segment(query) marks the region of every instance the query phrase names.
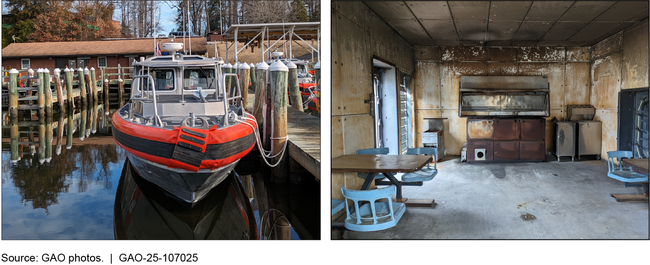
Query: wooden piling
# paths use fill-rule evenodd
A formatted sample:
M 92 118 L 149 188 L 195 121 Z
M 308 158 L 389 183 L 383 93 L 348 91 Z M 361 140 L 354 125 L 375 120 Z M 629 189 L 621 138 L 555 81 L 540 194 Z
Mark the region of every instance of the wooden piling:
M 37 100 L 38 104 L 38 113 L 39 117 L 44 117 L 45 111 L 45 106 L 44 81 L 44 73 L 43 69 L 40 68 L 37 70 L 38 84 Z
M 45 111 L 47 115 L 53 115 L 53 102 L 51 86 L 51 77 L 50 72 L 48 69 L 44 69 L 43 72 L 44 77 L 43 80 L 45 96 Z
M 81 98 L 82 106 L 87 106 L 88 100 L 87 102 L 86 84 L 84 76 L 84 71 L 82 68 L 78 68 L 77 71 L 77 75 L 79 83 L 80 96 Z
M 18 119 L 17 115 L 10 115 L 10 149 L 11 157 L 10 157 L 12 165 L 16 165 L 19 160 L 21 159 L 20 154 L 19 136 Z M 17 79 L 18 72 L 16 70 L 15 78 Z M 10 72 L 10 75 L 12 74 L 11 71 L 13 71 L 16 69 L 12 69 Z M 13 82 L 17 85 L 13 80 L 9 82 Z
M 119 106 L 121 107 L 123 104 L 123 100 L 124 88 L 123 84 L 124 80 L 120 77 L 118 80 L 118 98 Z
M 93 66 L 90 69 L 91 89 L 93 96 L 93 102 L 98 102 L 98 94 L 96 76 L 96 71 Z
M 71 110 L 71 113 L 74 107 L 73 88 L 72 82 L 74 69 L 65 68 L 64 71 L 65 76 L 65 80 L 67 95 L 67 99 L 68 105 Z
M 104 85 L 103 96 L 105 100 L 106 102 L 108 98 L 109 83 L 109 80 L 108 79 L 104 79 Z
M 255 69 L 255 65 L 251 63 L 250 65 L 249 63 L 250 71 L 250 77 L 249 75 L 250 81 L 251 86 L 250 84 L 249 90 L 252 90 L 254 94 L 255 90 L 256 76 Z
M 63 98 L 62 87 L 60 76 L 61 69 L 55 68 L 54 73 L 54 78 L 55 88 L 57 95 L 58 102 L 60 110 L 61 111 L 65 111 L 65 99 Z
M 242 108 L 246 109 L 247 104 L 248 92 L 248 86 L 250 79 L 250 66 L 245 63 L 241 63 L 238 68 L 240 72 L 239 75 L 240 86 L 242 98 Z
M 61 154 L 63 138 L 64 129 L 65 125 L 65 119 L 63 113 L 59 116 L 59 118 L 57 131 L 57 135 L 56 154 L 59 155 Z M 64 109 L 63 107 L 62 110 Z
M 255 83 L 255 100 L 253 110 L 253 114 L 258 124 L 258 128 L 262 128 L 263 123 L 264 107 L 266 97 L 267 71 L 269 66 L 264 62 L 260 62 L 256 67 L 256 77 L 257 79 Z
M 292 107 L 300 111 L 303 111 L 302 97 L 300 91 L 299 83 L 298 79 L 297 66 L 291 61 L 286 65 L 289 70 L 288 73 L 288 85 L 289 95 Z
M 85 87 L 84 85 L 85 92 L 87 96 L 87 102 L 91 105 L 93 104 L 92 85 L 89 69 L 86 67 L 83 72 L 84 73 L 83 80 L 84 78 Z
M 33 79 L 31 78 L 34 78 L 35 74 L 34 70 L 31 68 L 29 68 L 28 71 L 28 77 L 31 79 L 28 79 L 26 83 L 26 87 L 27 87 L 31 89 L 26 92 L 27 97 L 28 96 L 32 96 L 33 94 L 33 90 L 32 92 L 31 88 L 33 85 Z
M 46 132 L 45 120 L 45 116 L 40 116 L 39 119 L 39 127 L 38 134 L 39 142 L 38 153 L 39 163 L 42 164 L 45 162 L 45 158 L 46 136 L 45 132 Z
M 74 127 L 74 109 L 70 109 L 70 111 L 68 111 L 67 121 L 67 125 L 66 144 L 66 149 L 68 149 L 68 150 L 72 148 L 73 136 L 75 130 Z
M 287 90 L 288 68 L 279 60 L 272 64 L 269 68 L 271 82 L 272 104 L 272 109 L 273 113 L 271 116 L 273 120 L 273 130 L 271 139 L 273 155 L 284 151 L 286 147 L 285 145 L 287 133 L 287 112 L 286 108 L 287 102 Z M 280 163 L 272 169 L 274 182 L 279 183 L 283 183 L 287 181 L 287 159 L 285 155 L 275 157 L 274 162 Z
M 91 116 L 91 128 L 90 132 L 94 135 L 97 131 L 97 118 L 98 102 L 94 102 L 92 109 Z
M 53 128 L 52 124 L 53 120 L 53 117 L 49 112 L 46 117 L 46 125 L 45 146 L 45 162 L 49 163 L 51 161 L 52 157 L 53 132 Z
M 81 109 L 80 122 L 79 130 L 80 130 L 79 134 L 79 138 L 82 142 L 85 139 L 86 135 L 87 115 L 87 105 L 82 105 Z
M 15 69 L 11 69 L 9 72 L 10 79 L 9 84 L 9 92 L 10 96 L 9 101 L 9 112 L 11 117 L 16 117 L 17 119 L 18 111 L 18 95 L 19 97 L 17 86 L 18 88 L 18 74 L 19 72 Z
M 85 137 L 87 138 L 91 135 L 92 129 L 93 111 L 93 107 L 89 105 L 87 110 L 86 125 Z

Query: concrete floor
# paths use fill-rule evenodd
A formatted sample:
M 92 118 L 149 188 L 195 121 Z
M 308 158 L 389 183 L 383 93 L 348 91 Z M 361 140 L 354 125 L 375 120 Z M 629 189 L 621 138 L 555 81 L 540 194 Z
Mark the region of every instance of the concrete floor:
M 404 186 L 403 197 L 415 199 L 436 199 L 435 208 L 424 208 L 408 207 L 398 224 L 392 228 L 375 232 L 347 232 L 345 237 L 351 239 L 649 239 L 648 203 L 618 202 L 609 194 L 627 194 L 642 193 L 641 188 L 624 187 L 622 182 L 606 177 L 607 166 L 605 161 L 556 162 L 549 156 L 552 162 L 534 163 L 489 163 L 477 164 L 459 163 L 457 157 L 445 157 L 437 177 L 421 186 Z M 525 216 L 534 215 L 535 220 L 523 220 Z

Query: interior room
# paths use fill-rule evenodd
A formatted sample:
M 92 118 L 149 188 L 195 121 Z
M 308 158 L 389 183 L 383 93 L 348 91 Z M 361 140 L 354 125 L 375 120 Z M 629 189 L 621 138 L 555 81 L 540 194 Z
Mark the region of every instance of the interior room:
M 332 42 L 332 135 L 332 239 L 648 239 L 648 1 L 430 1 L 332 2 L 331 18 Z

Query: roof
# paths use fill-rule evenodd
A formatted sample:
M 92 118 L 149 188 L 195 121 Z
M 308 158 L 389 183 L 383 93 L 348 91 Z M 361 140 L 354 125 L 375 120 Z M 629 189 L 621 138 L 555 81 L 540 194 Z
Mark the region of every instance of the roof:
M 65 56 L 83 56 L 116 55 L 141 54 L 153 54 L 154 50 L 154 43 L 151 37 L 146 39 L 113 40 L 99 41 L 52 42 L 30 43 L 12 43 L 2 50 L 2 58 L 17 57 L 42 57 Z M 204 54 L 207 50 L 207 42 L 205 37 L 192 37 L 192 52 L 195 54 Z M 171 42 L 169 38 L 158 39 L 161 44 Z M 182 38 L 176 38 L 174 42 L 182 42 Z M 186 39 L 186 44 L 189 49 L 188 41 Z

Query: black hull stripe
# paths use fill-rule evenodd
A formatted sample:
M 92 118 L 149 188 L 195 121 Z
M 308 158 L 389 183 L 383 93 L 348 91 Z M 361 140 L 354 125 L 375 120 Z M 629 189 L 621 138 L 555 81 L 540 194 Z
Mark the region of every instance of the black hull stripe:
M 125 146 L 133 150 L 155 156 L 163 158 L 171 159 L 176 145 L 171 143 L 167 143 L 150 140 L 126 134 L 113 127 L 113 135 L 116 140 Z M 255 143 L 255 135 L 252 133 L 248 135 L 229 142 L 218 144 L 213 144 L 207 145 L 206 151 L 202 160 L 217 160 L 224 159 L 245 151 Z

